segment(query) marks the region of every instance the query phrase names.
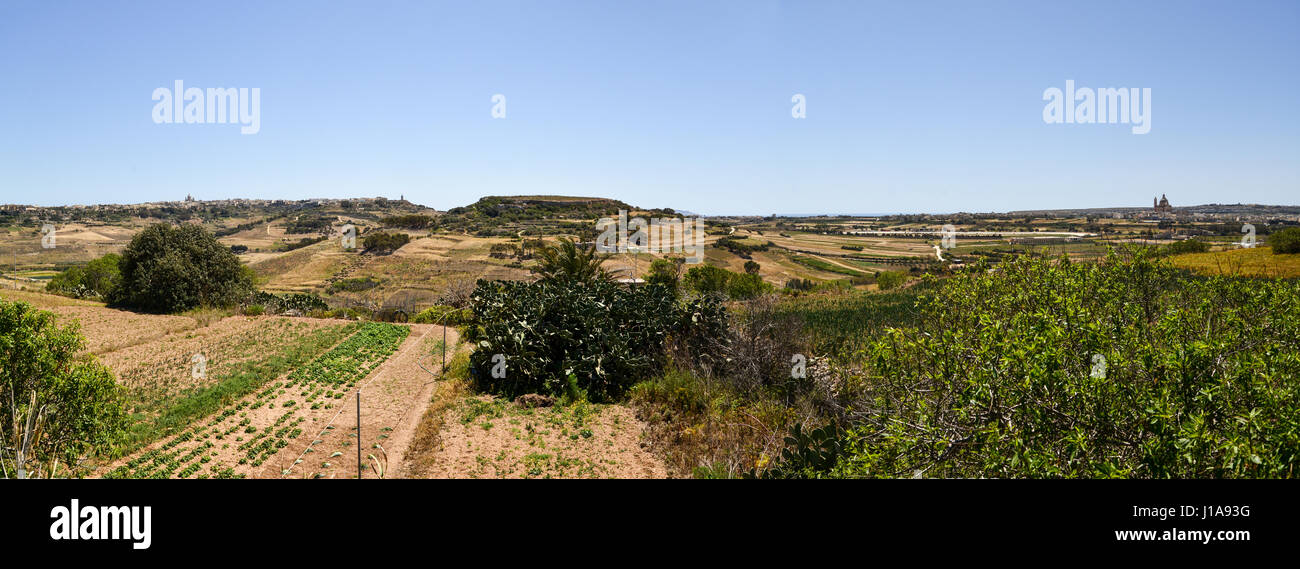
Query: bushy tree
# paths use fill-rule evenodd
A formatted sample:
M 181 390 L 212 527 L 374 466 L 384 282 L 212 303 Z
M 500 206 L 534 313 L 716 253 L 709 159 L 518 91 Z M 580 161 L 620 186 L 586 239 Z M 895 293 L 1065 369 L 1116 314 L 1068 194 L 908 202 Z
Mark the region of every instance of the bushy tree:
M 124 251 L 120 262 L 121 284 L 113 300 L 125 305 L 156 312 L 177 312 L 200 306 L 225 307 L 236 305 L 252 293 L 252 272 L 242 266 L 236 256 L 218 242 L 213 235 L 200 226 L 188 224 L 177 226 L 156 223 L 137 234 Z
M 80 298 L 93 297 L 109 299 L 116 293 L 121 281 L 120 264 L 121 256 L 117 254 L 108 254 L 100 258 L 93 260 L 84 267 L 72 267 L 56 275 L 46 286 L 47 291 Z
M 1205 242 L 1193 239 L 1189 239 L 1182 241 L 1177 241 L 1164 246 L 1161 250 L 1161 253 L 1167 255 L 1174 255 L 1190 253 L 1203 253 L 1209 251 L 1209 244 Z
M 666 344 L 671 334 L 687 340 L 725 328 L 726 311 L 705 298 L 690 304 L 678 304 L 667 287 L 655 285 L 628 288 L 602 278 L 590 281 L 545 279 L 534 282 L 480 281 L 470 301 L 476 323 L 466 338 L 477 346 L 470 359 L 476 383 L 483 390 L 513 396 L 532 392 L 561 395 L 576 387 L 597 401 L 618 398 L 633 383 L 661 370 L 666 361 Z
M 1267 242 L 1270 246 L 1274 254 L 1291 254 L 1300 253 L 1300 228 L 1292 227 L 1272 234 L 1267 237 Z
M 0 476 L 8 477 L 42 477 L 78 475 L 84 471 L 81 461 L 95 450 L 109 450 L 123 439 L 127 422 L 121 392 L 110 371 L 91 357 L 77 356 L 84 342 L 75 325 L 57 326 L 54 313 L 37 310 L 22 302 L 15 303 L 0 300 L 0 393 Z
M 683 263 L 684 260 L 679 257 L 656 259 L 652 261 L 649 270 L 644 279 L 647 284 L 665 286 L 676 295 L 678 291 Z
M 917 326 L 892 329 L 850 359 L 862 368 L 845 386 L 861 390 L 845 457 L 835 469 L 838 474 L 857 476 L 1014 477 L 1132 477 L 1149 478 L 1294 477 L 1300 457 L 1300 305 L 1300 284 L 1293 281 L 1229 278 L 1187 278 L 1147 251 L 1135 250 L 1128 256 L 1114 254 L 1095 264 L 1023 257 L 999 264 L 997 272 L 978 270 L 948 280 L 923 306 Z
M 375 232 L 366 235 L 363 241 L 363 247 L 367 252 L 378 253 L 390 253 L 398 249 L 407 244 L 411 240 L 408 234 L 401 233 Z
M 877 276 L 877 281 L 878 285 L 881 290 L 890 290 L 901 286 L 906 283 L 907 279 L 906 273 L 898 271 L 882 271 Z
M 691 290 L 701 295 L 726 293 L 728 283 L 730 279 L 730 272 L 722 268 L 710 265 L 700 265 L 688 269 L 683 283 Z

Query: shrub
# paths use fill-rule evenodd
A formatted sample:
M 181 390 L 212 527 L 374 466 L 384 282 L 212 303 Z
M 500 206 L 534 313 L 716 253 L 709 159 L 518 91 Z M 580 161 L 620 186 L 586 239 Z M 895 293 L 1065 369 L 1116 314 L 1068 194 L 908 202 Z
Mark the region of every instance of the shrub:
M 696 305 L 679 306 L 667 288 L 653 285 L 629 288 L 600 279 L 592 281 L 570 280 L 545 280 L 534 282 L 481 281 L 470 302 L 478 326 L 469 330 L 466 338 L 478 346 L 470 358 L 476 384 L 482 389 L 511 397 L 534 392 L 562 397 L 566 391 L 566 377 L 574 374 L 577 388 L 586 391 L 593 400 L 608 400 L 620 396 L 634 381 L 659 371 L 666 361 L 665 342 L 675 330 L 690 338 L 691 328 L 708 325 L 702 318 L 725 316 L 725 311 L 702 313 L 694 309 Z M 500 361 L 499 354 L 505 357 L 505 377 L 493 377 L 492 370 Z
M 1273 254 L 1291 254 L 1300 253 L 1300 228 L 1292 227 L 1272 234 L 1267 237 L 1267 242 L 1271 247 Z
M 954 277 L 924 303 L 924 313 L 914 328 L 890 329 L 853 358 L 864 368 L 851 380 L 861 414 L 848 433 L 848 451 L 833 473 L 850 476 L 1025 477 L 1135 477 L 1150 478 L 1291 477 L 1300 453 L 1300 315 L 1300 282 L 1186 277 L 1144 251 L 1135 251 L 1129 259 L 1114 254 L 1094 265 L 1023 257 L 1000 264 L 998 272 L 977 272 Z
M 685 286 L 692 291 L 703 295 L 725 293 L 732 273 L 724 269 L 710 265 L 700 265 L 688 269 L 684 281 Z
M 213 307 L 229 307 L 241 302 L 252 292 L 252 274 L 229 249 L 217 242 L 213 235 L 198 225 L 186 224 L 178 227 L 165 224 L 155 224 L 136 234 L 124 251 L 120 263 L 121 285 L 114 294 L 114 299 L 126 305 L 152 311 L 177 312 L 200 306 Z
M 22 471 L 29 477 L 50 477 L 82 474 L 81 465 L 87 454 L 97 449 L 108 454 L 124 440 L 127 418 L 121 390 L 108 369 L 93 358 L 78 356 L 84 342 L 75 325 L 57 326 L 54 313 L 33 309 L 30 304 L 0 301 L 0 390 L 9 395 L 0 399 L 0 414 L 6 418 L 0 422 L 0 459 L 6 473 Z M 26 449 L 21 456 L 12 450 Z
M 402 233 L 375 232 L 367 234 L 363 241 L 363 246 L 366 252 L 377 253 L 390 253 L 409 243 L 410 239 L 409 235 Z
M 425 229 L 435 225 L 435 221 L 433 217 L 427 215 L 417 214 L 410 214 L 383 218 L 380 223 L 387 227 L 393 227 L 417 230 Z
M 72 267 L 56 275 L 45 287 L 48 292 L 80 298 L 95 297 L 109 300 L 116 292 L 121 283 L 120 261 L 122 256 L 115 254 L 108 254 L 90 262 L 84 267 Z
M 728 279 L 726 291 L 728 296 L 732 299 L 752 299 L 764 293 L 772 291 L 772 286 L 764 281 L 758 274 L 743 274 L 731 273 Z
M 451 326 L 458 326 L 467 324 L 473 321 L 473 312 L 468 309 L 458 309 L 451 306 L 441 305 L 437 305 L 428 308 L 418 313 L 412 321 L 415 323 L 428 324 L 443 324 Z
M 909 279 L 906 273 L 895 271 L 881 271 L 876 278 L 878 285 L 881 290 L 889 290 L 897 288 L 903 285 Z
M 1209 244 L 1198 240 L 1188 239 L 1189 240 L 1179 241 L 1166 245 L 1161 248 L 1161 254 L 1166 255 L 1174 255 L 1190 253 L 1203 253 L 1209 251 Z
M 354 292 L 358 292 L 365 291 L 380 285 L 381 281 L 374 279 L 369 276 L 356 278 L 345 279 L 332 283 L 327 287 L 325 292 L 327 295 L 334 294 L 341 291 Z
M 675 295 L 678 291 L 683 263 L 684 260 L 679 257 L 671 258 L 656 259 L 651 262 L 649 270 L 644 279 L 647 284 L 665 286 Z
M 280 295 L 259 291 L 251 297 L 249 304 L 245 309 L 245 313 L 248 314 L 249 308 L 260 307 L 262 311 L 276 314 L 294 310 L 300 314 L 310 314 L 316 312 L 328 310 L 328 305 L 321 299 L 313 294 L 299 293 Z

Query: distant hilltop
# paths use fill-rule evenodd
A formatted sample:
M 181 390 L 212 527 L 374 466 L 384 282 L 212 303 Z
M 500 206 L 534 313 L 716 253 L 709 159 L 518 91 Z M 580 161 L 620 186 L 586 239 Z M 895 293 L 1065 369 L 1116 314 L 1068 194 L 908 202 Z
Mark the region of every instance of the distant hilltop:
M 1130 207 L 1022 210 L 1007 212 L 1013 215 L 1092 215 L 1118 214 L 1127 215 L 1151 213 L 1157 214 L 1190 215 L 1248 215 L 1252 216 L 1269 215 L 1300 215 L 1300 206 L 1267 205 L 1259 204 L 1208 204 L 1178 207 L 1170 206 L 1167 198 L 1161 201 L 1153 203 L 1153 207 Z
M 109 211 L 119 209 L 126 210 L 167 208 L 196 209 L 219 207 L 250 208 L 269 207 L 293 207 L 302 208 L 362 206 L 386 207 L 398 205 L 412 205 L 404 199 L 392 200 L 383 197 L 339 198 L 317 198 L 298 200 L 237 198 L 213 200 L 197 200 L 188 194 L 184 200 L 144 202 L 131 204 L 98 204 L 88 205 L 78 204 L 58 206 L 39 206 L 19 204 L 0 204 L 0 211 L 22 211 L 55 210 L 63 209 Z

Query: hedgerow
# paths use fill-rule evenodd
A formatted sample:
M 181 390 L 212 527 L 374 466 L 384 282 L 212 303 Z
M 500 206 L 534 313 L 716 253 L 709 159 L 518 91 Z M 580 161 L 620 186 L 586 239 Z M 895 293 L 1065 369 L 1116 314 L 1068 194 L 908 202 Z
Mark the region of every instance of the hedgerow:
M 833 469 L 801 475 L 982 477 L 1140 477 L 1145 478 L 1292 477 L 1300 454 L 1300 287 L 1295 281 L 1188 277 L 1140 250 L 1127 257 L 1114 253 L 1094 265 L 1024 257 L 1000 264 L 997 272 L 978 270 L 952 279 L 922 303 L 922 316 L 915 326 L 889 330 L 849 358 L 860 366 L 840 389 L 854 393 L 857 411 L 843 440 L 843 453 Z

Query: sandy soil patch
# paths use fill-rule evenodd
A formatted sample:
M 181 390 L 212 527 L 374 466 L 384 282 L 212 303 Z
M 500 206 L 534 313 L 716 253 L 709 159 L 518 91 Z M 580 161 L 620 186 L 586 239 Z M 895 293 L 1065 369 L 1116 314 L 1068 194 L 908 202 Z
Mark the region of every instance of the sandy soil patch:
M 427 476 L 435 478 L 667 478 L 667 467 L 643 445 L 644 423 L 637 419 L 632 409 L 619 405 L 596 405 L 583 402 L 566 406 L 527 408 L 490 396 L 470 396 L 449 410 Z

